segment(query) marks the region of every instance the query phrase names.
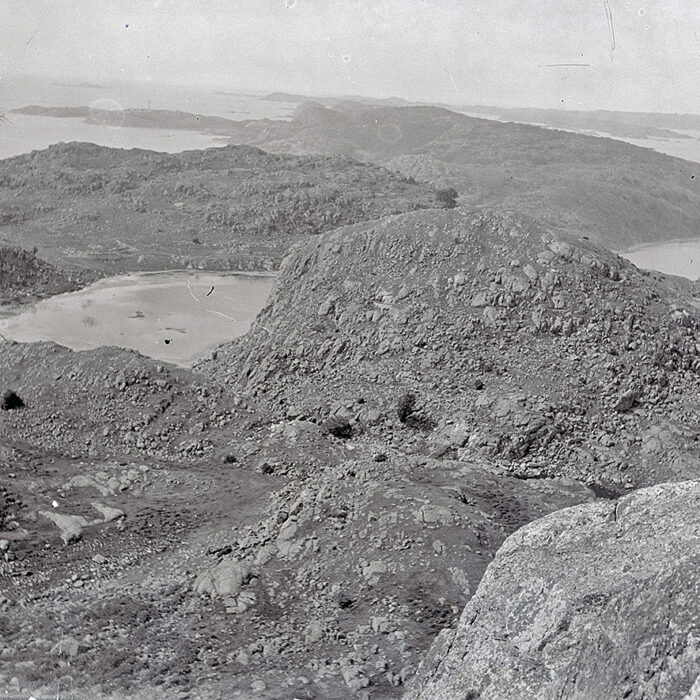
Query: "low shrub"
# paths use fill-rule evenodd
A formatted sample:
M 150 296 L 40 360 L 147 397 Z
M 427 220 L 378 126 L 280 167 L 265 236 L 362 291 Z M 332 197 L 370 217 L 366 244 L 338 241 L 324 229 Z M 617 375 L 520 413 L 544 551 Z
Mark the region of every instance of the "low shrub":
M 353 428 L 349 420 L 346 418 L 338 416 L 332 416 L 325 424 L 325 430 L 336 438 L 347 439 L 353 436 Z

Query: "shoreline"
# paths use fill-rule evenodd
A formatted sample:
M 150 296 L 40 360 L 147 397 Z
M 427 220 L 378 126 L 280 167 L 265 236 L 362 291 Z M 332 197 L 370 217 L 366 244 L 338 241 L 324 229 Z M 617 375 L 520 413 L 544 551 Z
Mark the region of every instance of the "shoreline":
M 84 291 L 90 287 L 102 283 L 122 279 L 126 280 L 141 277 L 154 277 L 158 275 L 172 274 L 201 275 L 210 275 L 218 277 L 243 277 L 255 279 L 266 278 L 276 279 L 279 275 L 279 271 L 262 271 L 198 270 L 176 269 L 164 269 L 166 270 L 142 271 L 129 271 L 97 278 L 85 285 L 70 291 L 31 297 L 23 300 L 9 300 L 5 302 L 0 302 L 0 320 L 20 315 L 43 301 L 55 298 L 79 293 Z
M 650 248 L 654 248 L 662 246 L 681 245 L 696 242 L 700 245 L 700 235 L 687 238 L 680 238 L 663 241 L 641 244 L 625 250 L 613 250 L 614 253 L 620 256 L 624 257 L 628 254 L 632 254 L 644 251 Z

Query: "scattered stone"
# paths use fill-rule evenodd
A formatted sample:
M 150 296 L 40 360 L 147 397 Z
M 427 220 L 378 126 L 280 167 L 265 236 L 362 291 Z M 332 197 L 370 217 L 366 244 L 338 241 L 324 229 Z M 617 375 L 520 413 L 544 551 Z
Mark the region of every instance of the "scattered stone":
M 105 523 L 114 521 L 125 517 L 125 514 L 123 510 L 96 502 L 91 502 L 92 507 L 100 513 Z
M 87 652 L 88 647 L 77 640 L 74 637 L 69 636 L 62 638 L 62 639 L 51 648 L 51 653 L 57 656 L 61 656 L 71 658 L 75 658 L 81 653 Z
M 82 516 L 57 513 L 53 511 L 38 511 L 40 515 L 50 520 L 59 528 L 61 538 L 65 545 L 70 544 L 81 540 L 83 528 L 87 527 L 90 523 L 86 518 Z
M 108 496 L 115 492 L 107 486 L 101 484 L 95 479 L 91 477 L 83 475 L 77 475 L 67 482 L 64 487 L 65 489 L 78 488 L 92 488 L 98 491 L 103 496 Z
M 361 667 L 354 665 L 346 665 L 341 668 L 342 677 L 348 688 L 354 691 L 358 691 L 370 685 L 370 680 Z
M 614 410 L 620 413 L 625 413 L 631 410 L 635 406 L 642 395 L 641 389 L 637 388 L 633 388 L 622 394 L 614 406 Z

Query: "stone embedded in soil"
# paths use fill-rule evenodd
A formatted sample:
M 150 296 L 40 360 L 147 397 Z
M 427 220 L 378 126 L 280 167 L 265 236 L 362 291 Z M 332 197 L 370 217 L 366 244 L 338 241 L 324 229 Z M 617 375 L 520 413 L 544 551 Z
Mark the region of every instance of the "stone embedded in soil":
M 82 535 L 83 529 L 91 523 L 84 516 L 72 515 L 48 511 L 38 511 L 40 515 L 50 520 L 59 528 L 62 541 L 66 545 L 76 542 L 81 539 Z

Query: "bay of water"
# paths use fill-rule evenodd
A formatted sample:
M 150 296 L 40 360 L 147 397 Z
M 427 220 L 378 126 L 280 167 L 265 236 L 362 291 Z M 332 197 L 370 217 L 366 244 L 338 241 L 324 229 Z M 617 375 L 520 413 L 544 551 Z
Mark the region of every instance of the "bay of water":
M 85 124 L 82 119 L 47 117 L 31 115 L 9 114 L 5 124 L 0 126 L 0 159 L 2 159 L 45 148 L 56 143 L 68 143 L 73 141 L 94 143 L 107 147 L 128 149 L 139 148 L 171 153 L 200 149 L 223 145 L 221 141 L 212 136 L 195 132 L 180 130 L 132 128 L 124 128 L 113 126 Z
M 267 274 L 165 272 L 132 274 L 104 279 L 77 292 L 55 296 L 40 302 L 20 314 L 0 320 L 0 333 L 7 338 L 23 342 L 50 340 L 77 350 L 82 350 L 111 345 L 137 350 L 147 356 L 187 367 L 209 354 L 217 345 L 243 335 L 250 327 L 257 313 L 264 307 L 274 282 L 274 276 Z
M 700 238 L 689 240 L 643 246 L 620 254 L 641 269 L 651 269 L 670 274 L 681 276 L 693 280 L 700 280 Z
M 117 110 L 122 109 L 169 109 L 222 117 L 236 121 L 251 119 L 290 119 L 297 104 L 264 100 L 262 94 L 245 94 L 232 91 L 218 91 L 187 87 L 150 85 L 73 85 L 52 83 L 35 79 L 1 79 L 0 84 L 0 111 L 5 112 L 5 119 L 0 122 L 0 159 L 6 158 L 44 148 L 56 143 L 78 141 L 119 148 L 142 148 L 171 153 L 222 145 L 222 141 L 215 136 L 199 132 L 176 129 L 152 129 L 111 126 L 100 124 L 87 124 L 82 119 L 45 117 L 12 113 L 12 109 L 32 105 L 48 107 L 74 106 L 87 106 L 97 109 Z
M 676 130 L 680 133 L 690 137 L 691 138 L 667 139 L 655 139 L 651 138 L 643 139 L 626 139 L 627 142 L 643 148 L 649 148 L 665 154 L 695 162 L 700 163 L 700 132 L 688 130 Z

